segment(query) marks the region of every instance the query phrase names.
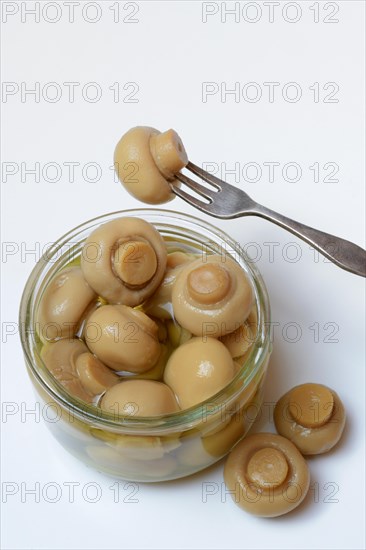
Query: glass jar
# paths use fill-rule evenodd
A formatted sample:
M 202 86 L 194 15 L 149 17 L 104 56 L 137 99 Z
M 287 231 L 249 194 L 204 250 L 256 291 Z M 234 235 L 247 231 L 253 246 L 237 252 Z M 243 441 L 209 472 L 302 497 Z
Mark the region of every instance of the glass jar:
M 260 273 L 245 255 L 238 244 L 222 231 L 203 221 L 177 212 L 153 209 L 142 209 L 114 212 L 91 220 L 77 227 L 58 240 L 37 263 L 25 286 L 20 308 L 20 333 L 27 369 L 42 407 L 43 417 L 57 440 L 72 454 L 87 464 L 113 477 L 140 482 L 169 480 L 184 477 L 206 468 L 226 455 L 239 440 L 243 438 L 253 423 L 261 407 L 264 383 L 271 349 L 269 334 L 270 310 L 267 292 Z M 37 335 L 35 316 L 41 295 L 52 278 L 66 266 L 78 264 L 86 238 L 97 226 L 123 216 L 143 218 L 154 225 L 163 237 L 169 250 L 184 250 L 198 254 L 218 254 L 235 259 L 245 271 L 252 285 L 255 296 L 253 316 L 256 327 L 256 336 L 246 354 L 240 358 L 237 373 L 234 378 L 224 389 L 208 400 L 186 410 L 159 417 L 117 417 L 93 405 L 87 404 L 68 394 L 47 369 L 40 356 L 42 344 Z

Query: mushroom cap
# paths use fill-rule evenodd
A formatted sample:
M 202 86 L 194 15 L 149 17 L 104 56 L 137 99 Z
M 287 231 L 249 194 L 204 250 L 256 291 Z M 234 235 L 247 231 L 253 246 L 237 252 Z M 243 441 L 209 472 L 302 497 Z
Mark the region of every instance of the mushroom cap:
M 293 443 L 285 438 L 276 434 L 264 433 L 258 433 L 245 438 L 231 451 L 224 468 L 224 479 L 234 501 L 241 508 L 254 515 L 264 517 L 275 517 L 288 513 L 299 505 L 305 497 L 308 491 L 310 483 L 310 475 L 306 461 Z
M 43 342 L 49 341 L 53 341 L 60 338 L 73 338 L 77 332 L 85 312 L 92 301 L 96 299 L 96 295 L 85 279 L 82 270 L 78 267 L 70 267 L 63 270 L 54 277 L 47 286 L 41 298 L 36 316 L 36 320 L 38 327 L 39 336 Z
M 344 406 L 337 393 L 325 385 L 308 383 L 296 386 L 282 396 L 277 403 L 274 410 L 274 420 L 277 432 L 292 441 L 303 455 L 312 455 L 326 453 L 335 446 L 341 438 L 346 423 L 346 414 Z
M 178 134 L 172 130 L 162 134 L 154 128 L 141 126 L 132 128 L 122 136 L 115 149 L 114 156 L 114 165 L 119 179 L 130 194 L 143 202 L 150 204 L 160 204 L 172 200 L 175 196 L 171 189 L 169 181 L 174 181 L 174 185 L 179 185 L 179 181 L 174 179 L 174 174 L 187 164 L 188 160 L 187 155 Z
M 112 304 L 122 304 L 132 306 L 138 305 L 154 293 L 163 279 L 166 266 L 167 252 L 163 238 L 153 225 L 142 219 L 130 217 L 122 217 L 102 225 L 93 231 L 85 241 L 81 257 L 81 267 L 85 278 L 96 293 Z M 147 280 L 141 284 L 143 273 L 147 271 Z M 151 269 L 152 259 L 155 267 L 154 273 Z M 138 284 L 130 284 L 135 279 Z
M 230 354 L 224 345 L 216 339 L 208 338 L 204 341 L 196 336 L 174 350 L 167 363 L 164 373 L 164 382 L 172 388 L 176 396 L 181 409 L 186 409 L 202 402 L 213 396 L 225 387 L 233 378 L 235 374 L 235 368 Z
M 171 389 L 164 383 L 152 380 L 142 380 L 127 380 L 119 383 L 107 390 L 102 399 L 100 404 L 101 408 L 116 415 L 129 416 L 158 416 L 173 413 L 179 411 L 179 407 Z
M 84 331 L 86 344 L 93 353 L 106 365 L 116 371 L 125 371 L 140 373 L 148 371 L 155 365 L 159 358 L 161 350 L 158 338 L 158 327 L 149 317 L 142 312 L 123 305 L 104 305 L 95 310 L 87 319 Z
M 239 264 L 229 257 L 217 255 L 212 255 L 200 258 L 183 266 L 175 281 L 172 292 L 172 302 L 174 314 L 179 324 L 197 336 L 219 337 L 232 332 L 242 325 L 247 318 L 253 305 L 254 297 L 251 285 L 244 271 Z

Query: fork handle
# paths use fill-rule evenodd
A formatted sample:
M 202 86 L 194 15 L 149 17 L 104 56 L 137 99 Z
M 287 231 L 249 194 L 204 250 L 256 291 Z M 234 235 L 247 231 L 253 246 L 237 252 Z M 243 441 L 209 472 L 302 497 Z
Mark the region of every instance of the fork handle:
M 269 209 L 256 203 L 252 213 L 255 215 L 268 220 L 292 233 L 309 244 L 332 262 L 342 268 L 350 272 L 366 278 L 366 251 L 357 245 L 351 242 L 346 240 L 310 227 L 286 217 Z

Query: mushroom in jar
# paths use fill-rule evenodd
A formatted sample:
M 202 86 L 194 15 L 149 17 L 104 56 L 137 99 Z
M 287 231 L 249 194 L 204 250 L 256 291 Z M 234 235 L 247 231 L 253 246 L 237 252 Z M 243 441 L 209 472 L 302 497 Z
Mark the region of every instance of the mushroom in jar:
M 100 404 L 101 408 L 116 415 L 129 416 L 158 416 L 173 413 L 179 411 L 179 406 L 171 389 L 165 383 L 152 380 L 126 380 L 114 386 L 107 391 L 102 398 Z
M 197 336 L 221 337 L 236 330 L 247 319 L 253 304 L 254 297 L 251 285 L 242 267 L 231 258 L 218 255 L 210 255 L 191 262 L 182 268 L 174 284 L 172 292 L 172 302 L 174 314 L 179 324 Z
M 345 409 L 342 402 L 336 392 L 321 384 L 307 383 L 295 387 L 281 397 L 274 408 L 274 420 L 276 428 L 279 433 L 293 442 L 303 455 L 321 454 L 327 452 L 335 446 L 340 439 L 344 429 L 346 418 Z
M 237 442 L 239 440 L 243 437 L 246 430 L 245 422 L 245 418 L 241 410 L 231 416 L 222 423 L 223 425 L 222 429 L 216 430 L 212 433 L 206 434 L 202 437 L 202 444 L 206 451 L 206 452 L 215 457 L 221 457 L 228 453 Z M 220 415 L 224 418 L 224 413 Z
M 233 378 L 235 374 L 235 367 L 230 353 L 220 341 L 209 337 L 204 341 L 200 338 L 194 337 L 176 349 L 169 358 L 164 373 L 164 381 L 174 391 L 181 409 L 186 409 L 207 400 L 225 387 Z
M 232 332 L 223 336 L 220 339 L 225 345 L 231 354 L 233 358 L 237 359 L 247 353 L 256 339 L 257 330 L 256 325 L 256 315 L 253 308 L 245 322 Z
M 155 292 L 144 304 L 144 311 L 150 315 L 163 319 L 171 319 L 173 314 L 171 302 L 172 302 L 172 289 L 179 274 L 185 265 L 193 261 L 194 257 L 195 256 L 177 252 L 167 256 L 167 265 L 162 282 Z
M 178 250 L 174 250 L 176 251 L 168 252 L 167 259 L 167 268 L 170 269 L 175 268 L 181 265 L 191 261 L 197 258 L 195 254 Z
M 91 353 L 86 352 L 79 355 L 76 359 L 75 363 L 76 371 L 83 386 L 88 392 L 95 396 L 99 395 L 115 384 L 119 382 L 119 377 L 107 367 Z
M 92 397 L 82 384 L 79 378 L 76 368 L 76 362 L 79 356 L 89 351 L 86 346 L 80 339 L 62 339 L 55 342 L 45 344 L 41 351 L 41 358 L 47 368 L 61 385 L 72 395 L 88 403 L 92 402 Z
M 151 127 L 134 127 L 122 136 L 116 147 L 114 155 L 114 166 L 119 179 L 130 194 L 143 202 L 150 204 L 159 204 L 172 200 L 174 196 L 169 183 L 174 181 L 174 185 L 180 184 L 174 177 L 188 162 L 188 158 L 181 140 L 176 132 L 171 129 L 163 133 Z
M 158 339 L 158 328 L 154 321 L 141 311 L 122 305 L 105 305 L 100 307 L 91 314 L 86 321 L 84 333 L 87 346 L 104 364 L 116 371 L 126 371 L 134 373 L 148 372 L 158 361 L 161 351 L 160 343 Z
M 310 475 L 306 461 L 293 443 L 285 438 L 276 434 L 264 433 L 259 433 L 247 437 L 234 447 L 227 460 L 224 469 L 224 477 L 225 483 L 235 503 L 244 510 L 254 515 L 262 517 L 275 517 L 288 513 L 299 505 L 305 497 L 308 491 L 310 483 Z
M 102 225 L 92 232 L 86 240 L 81 254 L 81 267 L 85 278 L 89 284 L 99 295 L 110 303 L 135 306 L 140 304 L 155 292 L 163 279 L 167 260 L 167 252 L 163 238 L 153 225 L 139 218 L 123 217 Z
M 63 270 L 50 281 L 41 298 L 37 312 L 36 324 L 40 338 L 43 342 L 56 340 L 62 338 L 73 338 L 76 334 L 79 328 L 84 315 L 90 305 L 97 297 L 94 291 L 87 282 L 80 267 L 70 267 Z

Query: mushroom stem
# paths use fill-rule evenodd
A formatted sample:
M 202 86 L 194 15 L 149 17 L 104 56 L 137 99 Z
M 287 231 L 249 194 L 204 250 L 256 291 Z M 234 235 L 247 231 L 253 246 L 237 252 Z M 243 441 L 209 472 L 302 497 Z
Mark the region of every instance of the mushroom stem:
M 248 462 L 247 471 L 249 479 L 263 489 L 274 488 L 280 486 L 286 479 L 288 472 L 288 466 L 286 458 L 283 452 L 277 449 L 270 447 L 266 447 L 254 453 Z
M 178 135 L 174 130 L 171 129 L 167 131 L 159 134 L 152 135 L 150 139 L 150 151 L 159 170 L 166 179 L 173 179 L 175 174 L 181 170 L 188 162 L 188 158 L 182 142 Z
M 231 286 L 231 281 L 229 273 L 224 268 L 217 264 L 208 264 L 199 267 L 191 271 L 188 276 L 187 285 L 188 292 L 193 299 L 200 303 L 205 305 L 218 303 L 227 296 Z
M 113 257 L 113 269 L 120 279 L 126 284 L 134 287 L 143 285 L 150 281 L 154 275 L 157 268 L 157 259 L 155 251 L 151 245 L 147 242 L 131 240 L 120 244 L 116 250 Z
M 318 384 L 307 384 L 293 388 L 290 394 L 289 412 L 296 422 L 307 428 L 316 428 L 322 426 L 328 422 L 332 415 L 334 407 L 334 398 L 329 388 Z

